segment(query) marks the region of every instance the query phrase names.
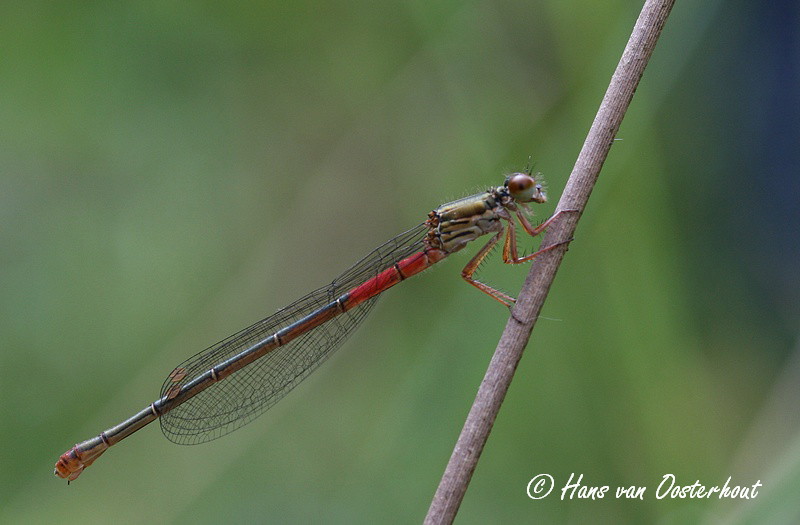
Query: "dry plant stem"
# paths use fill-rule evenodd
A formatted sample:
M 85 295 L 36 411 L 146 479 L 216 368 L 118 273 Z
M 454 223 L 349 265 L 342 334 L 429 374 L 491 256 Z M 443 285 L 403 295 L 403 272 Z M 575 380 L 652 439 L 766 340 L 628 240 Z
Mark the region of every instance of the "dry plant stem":
M 456 514 L 528 340 L 567 247 L 565 243 L 544 253 L 534 261 L 493 356 L 434 497 L 425 520 L 427 524 L 452 523 Z M 559 202 L 556 210 L 577 210 L 562 214 L 546 232 L 541 246 L 549 246 L 572 238 L 581 215 L 627 109 L 675 0 L 647 0 L 637 21 Z

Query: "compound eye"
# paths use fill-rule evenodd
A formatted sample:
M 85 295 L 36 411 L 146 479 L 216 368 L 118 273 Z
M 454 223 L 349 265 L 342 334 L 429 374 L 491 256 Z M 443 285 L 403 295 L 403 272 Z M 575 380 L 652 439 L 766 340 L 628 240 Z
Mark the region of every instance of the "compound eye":
M 533 177 L 524 173 L 514 173 L 507 179 L 506 186 L 512 198 L 518 202 L 530 202 L 536 200 L 540 192 L 538 185 Z
M 542 187 L 531 175 L 524 173 L 514 173 L 508 177 L 505 185 L 509 193 L 514 200 L 521 203 L 535 202 L 540 203 L 546 202 L 546 194 L 542 191 Z
M 512 195 L 516 197 L 518 194 L 522 194 L 530 191 L 531 188 L 535 186 L 535 180 L 530 176 L 523 173 L 515 173 L 510 176 L 506 185 Z

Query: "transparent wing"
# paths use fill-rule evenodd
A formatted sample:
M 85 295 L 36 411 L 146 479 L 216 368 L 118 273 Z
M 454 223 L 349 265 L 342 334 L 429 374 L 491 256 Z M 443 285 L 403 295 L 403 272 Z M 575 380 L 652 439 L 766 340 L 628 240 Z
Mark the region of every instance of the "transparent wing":
M 160 418 L 162 431 L 169 440 L 181 444 L 197 444 L 218 438 L 233 431 L 250 422 L 276 403 L 319 366 L 347 337 L 359 325 L 375 303 L 376 296 L 264 355 L 264 356 L 204 390 L 172 409 Z M 403 259 L 422 250 L 427 227 L 423 224 L 401 234 L 374 250 L 327 286 L 317 289 L 267 318 L 256 323 L 188 359 L 175 369 L 187 372 L 178 382 L 171 373 L 161 388 L 162 398 L 177 385 L 182 386 L 224 361 L 262 341 L 269 339 L 273 334 L 336 300 L 340 296 Z

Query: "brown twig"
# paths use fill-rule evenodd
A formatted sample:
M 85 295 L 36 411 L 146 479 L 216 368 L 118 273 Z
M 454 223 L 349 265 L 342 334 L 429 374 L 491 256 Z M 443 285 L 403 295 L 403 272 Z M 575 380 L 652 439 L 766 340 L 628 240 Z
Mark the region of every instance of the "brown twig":
M 493 356 L 434 497 L 425 520 L 426 524 L 452 523 L 457 512 L 518 364 L 562 259 L 567 249 L 566 243 L 535 259 Z M 546 232 L 541 246 L 549 246 L 572 238 L 580 215 L 583 211 L 627 109 L 675 0 L 647 0 L 637 21 L 601 104 L 557 207 L 556 211 L 577 210 L 563 214 Z

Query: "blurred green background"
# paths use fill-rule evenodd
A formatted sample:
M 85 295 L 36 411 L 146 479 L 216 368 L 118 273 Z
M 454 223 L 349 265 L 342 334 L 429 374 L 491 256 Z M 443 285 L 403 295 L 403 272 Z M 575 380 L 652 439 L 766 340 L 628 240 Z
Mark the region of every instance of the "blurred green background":
M 109 452 L 69 487 L 50 472 L 64 450 L 123 420 L 155 399 L 167 372 L 187 357 L 330 280 L 384 240 L 420 222 L 437 204 L 493 186 L 533 156 L 547 180 L 552 202 L 535 209 L 540 219 L 552 212 L 641 6 L 638 2 L 347 2 L 328 3 L 4 2 L 0 8 L 0 153 L 2 393 L 0 436 L 0 523 L 66 523 L 416 523 L 422 519 L 509 313 L 462 281 L 458 273 L 469 256 L 464 253 L 386 293 L 368 320 L 330 361 L 266 415 L 224 439 L 194 447 L 172 445 L 153 424 Z M 717 2 L 678 2 L 632 104 L 543 312 L 458 516 L 458 523 L 790 523 L 800 521 L 800 453 L 798 319 L 798 181 L 800 130 L 798 8 L 795 2 Z M 648 486 L 645 500 L 561 501 L 556 493 L 536 502 L 525 496 L 526 483 L 540 472 L 552 475 L 560 488 L 574 472 L 588 485 Z M 654 491 L 665 473 L 674 473 L 681 484 L 764 483 L 757 500 L 656 500 Z M 503 266 L 496 253 L 481 276 L 504 290 L 518 291 L 527 269 Z

